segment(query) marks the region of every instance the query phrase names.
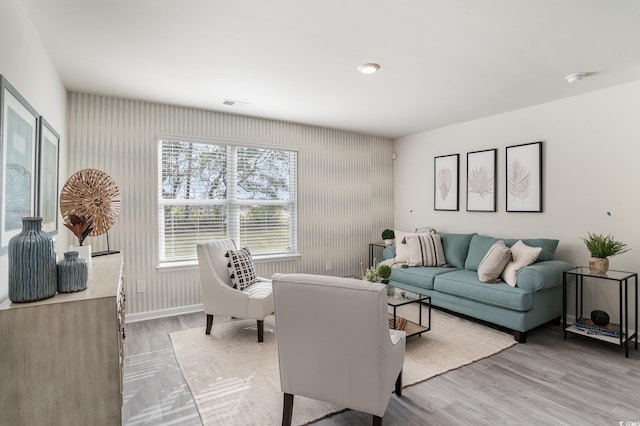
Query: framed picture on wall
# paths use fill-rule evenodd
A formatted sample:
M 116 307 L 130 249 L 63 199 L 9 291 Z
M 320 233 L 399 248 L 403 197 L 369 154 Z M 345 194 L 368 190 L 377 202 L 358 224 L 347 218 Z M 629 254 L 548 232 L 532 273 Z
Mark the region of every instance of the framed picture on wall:
M 451 154 L 453 155 L 439 156 L 434 158 L 434 210 L 455 211 L 459 211 L 459 154 Z
M 58 233 L 58 190 L 59 150 L 60 136 L 45 119 L 41 116 L 39 120 L 39 150 L 38 173 L 39 183 L 38 215 L 43 217 L 42 228 L 44 231 L 54 235 Z
M 486 150 L 467 153 L 467 203 L 466 210 L 472 212 L 496 212 L 496 165 L 497 149 Z
M 507 185 L 506 198 L 506 212 L 543 212 L 542 197 L 543 193 L 542 166 L 542 142 L 530 143 L 506 147 L 506 181 Z
M 1 112 L 0 119 L 1 147 L 0 176 L 1 180 L 0 193 L 0 254 L 5 253 L 10 238 L 20 233 L 22 226 L 22 217 L 34 215 L 36 211 L 37 175 L 37 168 L 38 114 L 33 108 L 4 77 L 0 76 L 0 98 Z

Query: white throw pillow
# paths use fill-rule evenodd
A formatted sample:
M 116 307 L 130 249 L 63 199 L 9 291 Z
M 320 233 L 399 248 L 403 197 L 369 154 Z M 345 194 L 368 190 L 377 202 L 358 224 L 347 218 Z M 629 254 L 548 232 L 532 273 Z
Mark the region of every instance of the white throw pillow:
M 517 273 L 523 268 L 533 263 L 538 257 L 542 251 L 541 247 L 529 247 L 520 240 L 511 247 L 511 252 L 513 260 L 509 262 L 502 273 L 502 279 L 508 284 L 513 287 L 515 287 L 517 283 Z
M 395 263 L 409 263 L 410 259 L 409 247 L 406 239 L 408 236 L 425 235 L 431 235 L 431 233 L 417 233 L 405 232 L 394 230 L 396 245 L 396 250 Z
M 440 235 L 435 234 L 419 235 L 411 235 L 406 237 L 407 243 L 409 250 L 409 266 L 423 266 L 427 267 L 440 266 L 444 266 L 446 263 Z
M 250 285 L 257 281 L 257 275 L 256 275 L 250 251 L 246 247 L 239 250 L 228 250 L 225 255 L 229 260 L 227 267 L 228 267 L 229 272 L 233 288 L 237 288 L 239 290 L 243 290 Z
M 493 283 L 497 282 L 501 274 L 507 265 L 512 259 L 511 251 L 505 244 L 502 239 L 491 246 L 480 263 L 477 271 L 480 282 Z

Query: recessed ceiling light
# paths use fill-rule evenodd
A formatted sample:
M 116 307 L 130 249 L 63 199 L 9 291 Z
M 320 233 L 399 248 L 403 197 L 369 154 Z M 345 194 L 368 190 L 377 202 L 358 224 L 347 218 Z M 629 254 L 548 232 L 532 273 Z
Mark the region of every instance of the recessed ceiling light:
M 366 74 L 372 74 L 379 70 L 380 69 L 380 65 L 375 63 L 365 63 L 359 66 L 358 65 L 358 69 L 361 73 Z
M 581 81 L 583 78 L 587 76 L 587 74 L 585 73 L 576 73 L 566 76 L 565 79 L 566 79 L 568 83 L 573 83 L 577 81 Z

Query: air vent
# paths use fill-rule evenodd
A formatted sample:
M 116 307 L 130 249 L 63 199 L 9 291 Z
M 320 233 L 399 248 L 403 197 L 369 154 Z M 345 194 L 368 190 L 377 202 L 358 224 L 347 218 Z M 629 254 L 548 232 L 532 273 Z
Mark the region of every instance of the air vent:
M 239 107 L 247 107 L 249 104 L 249 102 L 245 102 L 236 100 L 228 99 L 224 99 L 222 103 L 222 104 L 226 106 Z

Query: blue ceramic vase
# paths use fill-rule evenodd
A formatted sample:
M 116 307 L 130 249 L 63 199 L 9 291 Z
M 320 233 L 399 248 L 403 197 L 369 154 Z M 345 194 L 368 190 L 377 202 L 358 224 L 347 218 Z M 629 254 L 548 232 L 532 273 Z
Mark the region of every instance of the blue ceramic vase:
M 58 291 L 61 293 L 70 293 L 84 290 L 87 288 L 88 276 L 88 269 L 86 261 L 78 257 L 79 253 L 76 251 L 64 252 L 64 259 L 59 261 L 57 265 L 58 283 Z
M 8 246 L 8 269 L 9 299 L 15 303 L 31 302 L 46 299 L 54 296 L 57 291 L 57 282 L 56 259 L 54 248 L 54 241 L 52 237 L 42 230 L 42 217 L 22 217 L 23 227 L 21 232 L 10 239 Z

